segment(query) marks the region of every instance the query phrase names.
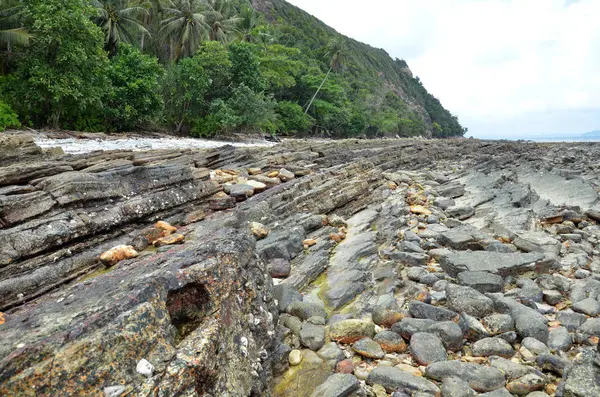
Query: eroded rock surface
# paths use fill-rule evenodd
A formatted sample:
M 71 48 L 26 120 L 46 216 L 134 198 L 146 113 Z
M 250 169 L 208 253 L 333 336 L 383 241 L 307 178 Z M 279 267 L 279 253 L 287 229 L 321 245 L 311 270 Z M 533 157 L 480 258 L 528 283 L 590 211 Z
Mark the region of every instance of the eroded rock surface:
M 549 395 L 587 397 L 597 392 L 600 357 L 595 349 L 600 335 L 600 229 L 599 225 L 600 145 L 512 142 L 392 140 L 320 142 L 291 140 L 273 147 L 228 147 L 206 150 L 119 151 L 72 155 L 39 149 L 30 138 L 9 134 L 0 139 L 0 339 L 0 395 L 188 396 L 433 396 L 451 393 L 494 395 L 541 393 Z M 122 246 L 133 248 L 138 256 L 127 255 L 117 261 L 100 261 L 101 254 Z M 174 226 L 165 234 L 154 224 L 159 219 Z

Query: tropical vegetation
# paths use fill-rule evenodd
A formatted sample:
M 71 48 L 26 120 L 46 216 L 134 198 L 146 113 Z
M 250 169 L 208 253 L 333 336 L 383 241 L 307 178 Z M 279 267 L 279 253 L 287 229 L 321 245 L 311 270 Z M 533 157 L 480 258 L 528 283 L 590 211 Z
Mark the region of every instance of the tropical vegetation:
M 0 129 L 19 125 L 93 131 L 122 131 L 160 129 L 201 137 L 240 131 L 254 131 L 275 134 L 327 135 L 332 137 L 397 135 L 402 136 L 431 135 L 438 137 L 461 136 L 466 130 L 412 74 L 404 61 L 391 59 L 387 53 L 347 38 L 283 0 L 254 1 L 254 8 L 248 0 L 0 0 Z

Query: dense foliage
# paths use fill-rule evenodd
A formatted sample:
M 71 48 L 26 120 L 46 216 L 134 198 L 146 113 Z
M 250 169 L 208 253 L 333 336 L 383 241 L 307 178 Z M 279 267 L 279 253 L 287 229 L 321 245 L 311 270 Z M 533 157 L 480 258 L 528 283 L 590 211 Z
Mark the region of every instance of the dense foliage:
M 166 128 L 184 134 L 205 137 L 232 131 L 258 131 L 283 134 L 321 134 L 331 136 L 462 136 L 465 131 L 458 122 L 413 76 L 404 61 L 391 59 L 386 52 L 344 37 L 306 13 L 282 0 L 254 1 L 254 8 L 245 0 L 4 0 L 0 6 L 0 36 L 2 75 L 2 97 L 6 103 L 0 102 L 0 120 L 7 126 L 15 126 L 14 111 L 23 124 L 95 131 L 124 131 L 143 128 Z

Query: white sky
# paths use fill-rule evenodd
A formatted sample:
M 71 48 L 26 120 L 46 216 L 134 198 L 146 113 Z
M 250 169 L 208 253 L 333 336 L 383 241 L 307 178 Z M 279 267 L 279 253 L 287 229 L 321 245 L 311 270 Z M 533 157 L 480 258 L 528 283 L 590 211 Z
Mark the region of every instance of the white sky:
M 419 76 L 428 90 L 442 101 L 444 106 L 459 117 L 462 124 L 470 129 L 467 136 L 486 137 L 534 137 L 540 135 L 560 135 L 577 134 L 600 129 L 600 0 L 369 0 L 288 0 L 348 36 L 386 50 L 392 56 L 406 60 L 415 75 Z

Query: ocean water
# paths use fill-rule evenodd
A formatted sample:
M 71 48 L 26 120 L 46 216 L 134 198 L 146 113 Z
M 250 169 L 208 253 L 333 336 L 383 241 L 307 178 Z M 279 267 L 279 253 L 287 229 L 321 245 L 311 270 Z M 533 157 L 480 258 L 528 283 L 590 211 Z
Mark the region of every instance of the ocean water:
M 570 136 L 566 137 L 545 137 L 527 138 L 523 138 L 524 140 L 528 140 L 536 142 L 600 142 L 600 137 L 585 137 Z

